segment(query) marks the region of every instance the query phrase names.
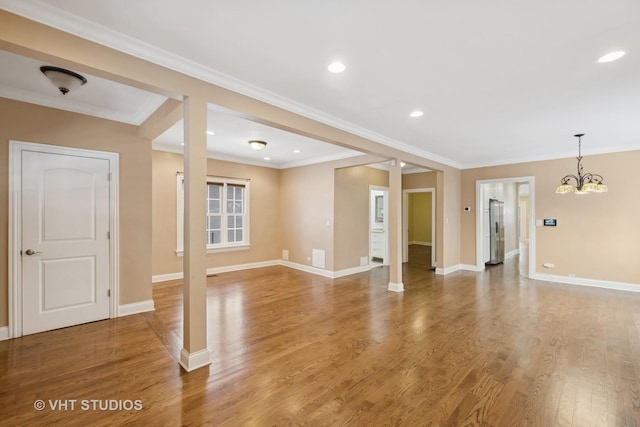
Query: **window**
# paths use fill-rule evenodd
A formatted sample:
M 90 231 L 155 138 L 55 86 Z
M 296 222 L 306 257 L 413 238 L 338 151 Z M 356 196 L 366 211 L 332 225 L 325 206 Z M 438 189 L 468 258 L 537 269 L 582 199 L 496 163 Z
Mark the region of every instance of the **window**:
M 215 177 L 208 177 L 206 195 L 206 243 L 208 252 L 247 249 L 249 245 L 249 181 L 235 179 Z M 177 183 L 178 195 L 177 254 L 181 255 L 183 251 L 184 188 L 184 174 L 178 174 Z

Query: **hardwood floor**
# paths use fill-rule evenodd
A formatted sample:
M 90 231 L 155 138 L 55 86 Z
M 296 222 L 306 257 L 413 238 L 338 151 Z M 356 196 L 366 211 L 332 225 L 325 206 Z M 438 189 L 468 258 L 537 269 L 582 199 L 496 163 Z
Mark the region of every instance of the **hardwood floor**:
M 443 278 L 418 261 L 404 267 L 405 293 L 387 292 L 388 273 L 385 268 L 332 280 L 279 266 L 224 274 L 208 279 L 208 339 L 213 365 L 187 374 L 177 364 L 181 343 L 181 283 L 169 282 L 154 285 L 155 312 L 77 326 L 0 342 L 0 425 L 166 425 L 267 426 L 271 425 L 534 426 L 640 426 L 640 294 L 531 281 L 519 275 L 518 256 L 501 265 L 490 267 L 484 273 L 456 272 Z M 51 409 L 59 400 L 67 400 L 67 410 Z M 121 408 L 139 399 L 142 410 Z M 46 407 L 38 412 L 33 406 L 36 399 L 43 399 Z M 120 408 L 100 410 L 112 401 Z

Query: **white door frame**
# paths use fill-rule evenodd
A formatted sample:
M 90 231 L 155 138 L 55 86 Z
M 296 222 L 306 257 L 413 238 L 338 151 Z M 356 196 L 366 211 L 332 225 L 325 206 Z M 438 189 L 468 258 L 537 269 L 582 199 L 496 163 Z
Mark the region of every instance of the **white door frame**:
M 8 324 L 9 338 L 22 337 L 22 304 L 21 267 L 22 259 L 20 252 L 22 248 L 21 221 L 22 216 L 21 185 L 22 152 L 25 151 L 96 158 L 108 160 L 110 177 L 109 187 L 110 209 L 109 215 L 110 235 L 109 262 L 110 318 L 118 317 L 118 294 L 119 286 L 118 263 L 119 248 L 118 241 L 118 198 L 119 154 L 115 153 L 35 143 L 16 141 L 10 140 L 9 145 L 9 238 L 8 246 L 9 314 Z
M 368 262 L 370 266 L 372 262 L 371 242 L 372 216 L 373 218 L 371 204 L 371 196 L 373 190 L 385 192 L 384 218 L 385 251 L 384 252 L 383 265 L 389 265 L 389 247 L 390 243 L 389 238 L 389 220 L 388 216 L 389 208 L 389 188 L 380 186 L 369 185 L 369 214 L 368 245 L 369 253 Z
M 403 219 L 402 223 L 403 243 L 403 250 L 402 254 L 403 258 L 403 262 L 408 262 L 408 205 L 409 193 L 431 193 L 431 197 L 432 201 L 431 206 L 432 213 L 431 218 L 432 218 L 431 225 L 432 235 L 431 266 L 435 268 L 436 266 L 436 212 L 436 189 L 432 186 L 427 188 L 407 189 L 403 190 Z
M 483 243 L 483 238 L 482 219 L 484 207 L 484 202 L 481 189 L 483 184 L 506 183 L 516 183 L 525 182 L 529 184 L 529 203 L 528 207 L 529 221 L 529 266 L 528 277 L 532 279 L 535 272 L 536 263 L 536 259 L 535 255 L 536 251 L 535 220 L 535 176 L 518 177 L 504 178 L 480 180 L 476 180 L 476 271 L 483 271 L 485 267 L 482 257 Z

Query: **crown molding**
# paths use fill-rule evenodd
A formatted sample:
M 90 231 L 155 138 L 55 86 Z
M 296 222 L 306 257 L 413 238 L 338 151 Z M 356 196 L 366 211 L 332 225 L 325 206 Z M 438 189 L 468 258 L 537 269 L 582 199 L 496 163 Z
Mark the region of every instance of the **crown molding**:
M 556 154 L 522 157 L 518 158 L 502 159 L 491 162 L 485 162 L 465 164 L 459 169 L 470 169 L 487 167 L 500 166 L 523 163 L 556 160 L 570 158 L 576 158 L 577 151 Z M 587 152 L 583 151 L 582 155 L 586 158 L 593 155 L 602 155 L 623 152 L 627 152 L 640 150 L 640 144 L 636 144 L 613 147 L 608 147 L 605 149 L 592 149 Z
M 263 161 L 245 158 L 237 156 L 233 156 L 207 151 L 207 158 L 210 159 L 225 161 L 269 168 L 274 169 L 285 169 L 312 165 L 354 157 L 363 155 L 362 153 L 354 152 L 339 153 L 331 155 L 316 157 L 305 160 L 290 162 L 277 163 L 269 161 Z M 173 145 L 154 142 L 152 144 L 152 150 L 167 152 L 184 155 L 183 149 Z
M 109 28 L 61 10 L 38 0 L 26 2 L 15 0 L 0 0 L 0 7 L 24 17 L 79 37 L 140 58 L 210 83 L 250 97 L 361 137 L 413 155 L 459 169 L 464 168 L 461 163 L 382 135 L 297 102 L 212 69 L 196 62 L 121 33 L 114 31 Z
M 0 97 L 6 98 L 47 107 L 96 117 L 128 124 L 133 125 L 139 125 L 158 107 L 150 100 L 146 101 L 141 107 L 133 116 L 113 110 L 99 107 L 82 102 L 78 102 L 69 97 L 65 98 L 63 103 L 59 98 L 62 95 L 53 96 L 38 94 L 28 91 L 11 87 L 0 85 Z

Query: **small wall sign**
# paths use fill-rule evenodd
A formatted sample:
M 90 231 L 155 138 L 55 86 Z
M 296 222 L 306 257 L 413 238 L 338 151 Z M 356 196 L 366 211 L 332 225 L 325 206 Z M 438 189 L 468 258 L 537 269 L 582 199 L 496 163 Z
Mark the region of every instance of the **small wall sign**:
M 543 225 L 546 226 L 557 226 L 557 220 L 555 219 L 544 219 L 543 221 Z

